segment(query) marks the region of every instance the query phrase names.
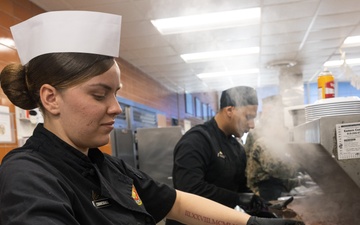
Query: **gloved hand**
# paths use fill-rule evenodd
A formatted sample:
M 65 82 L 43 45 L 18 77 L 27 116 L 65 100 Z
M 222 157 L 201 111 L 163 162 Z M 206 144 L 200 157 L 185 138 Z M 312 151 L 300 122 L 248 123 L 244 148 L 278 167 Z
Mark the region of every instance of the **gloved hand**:
M 291 220 L 287 219 L 273 218 L 261 218 L 253 216 L 251 216 L 246 225 L 305 225 L 303 222 L 299 221 Z
M 277 217 L 272 214 L 273 213 L 268 214 L 269 212 L 269 207 L 270 203 L 266 201 L 259 196 L 255 194 L 251 193 L 240 193 L 239 196 L 238 205 L 247 213 L 254 216 L 268 217 L 272 218 Z
M 294 197 L 292 196 L 290 197 L 286 200 L 282 202 L 277 204 L 273 204 L 270 206 L 268 207 L 271 209 L 282 210 L 287 208 L 287 205 L 291 203 L 294 199 Z
M 237 204 L 243 208 L 243 209 L 248 208 L 250 207 L 250 203 L 252 202 L 255 195 L 254 193 L 239 193 L 238 203 Z

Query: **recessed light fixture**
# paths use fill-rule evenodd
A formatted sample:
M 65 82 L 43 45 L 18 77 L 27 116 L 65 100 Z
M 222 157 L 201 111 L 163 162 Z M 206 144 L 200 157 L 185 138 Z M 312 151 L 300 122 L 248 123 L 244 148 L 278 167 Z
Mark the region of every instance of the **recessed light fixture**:
M 261 51 L 259 47 L 250 47 L 248 48 L 234 49 L 228 50 L 216 51 L 204 52 L 194 53 L 184 54 L 180 55 L 183 60 L 188 63 L 200 62 L 205 61 L 215 60 L 221 58 L 229 57 L 233 57 L 242 55 L 257 54 Z
M 288 60 L 283 60 L 279 61 L 274 61 L 267 64 L 269 65 L 265 66 L 270 69 L 274 69 L 289 68 L 294 66 L 298 63 L 296 61 Z
M 251 8 L 238 10 L 219 12 L 204 14 L 187 16 L 170 18 L 163 19 L 151 20 L 151 22 L 158 30 L 162 35 L 171 34 L 207 30 L 225 28 L 248 25 L 256 24 L 260 23 L 261 12 L 261 8 L 257 7 L 255 8 Z
M 213 72 L 207 73 L 203 73 L 197 74 L 197 78 L 198 77 L 201 79 L 209 79 L 222 77 L 235 76 L 249 74 L 254 74 L 259 73 L 259 69 L 257 68 L 251 68 L 253 69 L 248 69 L 232 71 Z

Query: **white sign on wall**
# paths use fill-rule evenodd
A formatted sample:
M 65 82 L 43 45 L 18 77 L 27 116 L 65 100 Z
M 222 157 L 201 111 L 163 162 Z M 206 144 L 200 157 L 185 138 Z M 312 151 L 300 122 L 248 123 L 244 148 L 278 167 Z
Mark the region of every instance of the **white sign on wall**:
M 345 159 L 349 159 L 360 158 L 360 122 L 356 122 L 354 123 L 353 123 L 336 124 L 337 147 L 337 156 L 339 160 Z
M 13 132 L 11 124 L 11 116 L 10 112 L 9 107 L 5 106 L 0 106 L 0 143 L 7 143 L 14 142 L 13 137 Z

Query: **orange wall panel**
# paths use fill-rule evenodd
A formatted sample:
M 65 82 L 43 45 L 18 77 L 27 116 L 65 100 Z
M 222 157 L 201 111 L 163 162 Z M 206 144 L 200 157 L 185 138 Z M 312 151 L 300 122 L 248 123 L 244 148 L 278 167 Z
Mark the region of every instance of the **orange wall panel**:
M 1 61 L 4 65 L 4 66 L 10 63 L 15 62 L 19 62 L 19 58 L 17 54 L 16 50 L 10 48 L 4 45 L 0 44 L 0 53 L 1 51 L 0 58 L 0 63 Z M 3 68 L 2 66 L 1 69 Z
M 112 154 L 112 150 L 111 145 L 109 142 L 108 144 L 103 146 L 99 148 L 101 151 L 110 155 Z
M 0 8 L 2 12 L 6 12 L 7 14 L 12 15 L 14 14 L 14 5 L 12 1 L 10 0 L 0 0 Z

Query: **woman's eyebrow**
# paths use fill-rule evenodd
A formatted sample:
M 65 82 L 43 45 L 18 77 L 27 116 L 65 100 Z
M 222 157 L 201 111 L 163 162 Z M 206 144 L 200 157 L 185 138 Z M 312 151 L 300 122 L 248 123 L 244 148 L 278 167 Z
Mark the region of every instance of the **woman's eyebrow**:
M 98 87 L 98 86 L 102 87 L 107 90 L 110 90 L 114 89 L 110 86 L 106 84 L 102 83 L 97 83 L 95 84 L 91 84 L 90 86 L 94 87 Z

